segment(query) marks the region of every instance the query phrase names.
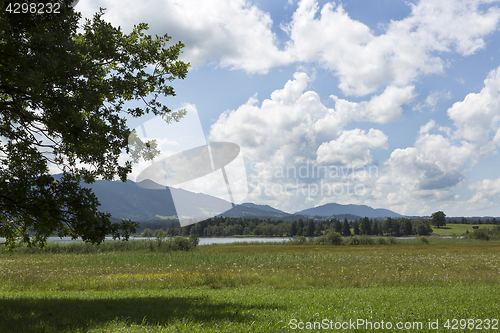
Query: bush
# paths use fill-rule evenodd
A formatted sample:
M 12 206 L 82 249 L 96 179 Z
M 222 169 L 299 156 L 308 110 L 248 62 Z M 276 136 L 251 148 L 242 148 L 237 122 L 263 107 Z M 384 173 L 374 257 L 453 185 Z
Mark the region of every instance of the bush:
M 371 237 L 366 235 L 361 235 L 363 236 L 354 236 L 350 238 L 348 244 L 351 245 L 373 245 L 375 244 L 375 240 Z
M 173 244 L 173 250 L 179 250 L 188 251 L 194 247 L 190 241 L 186 238 L 181 236 L 175 236 L 172 242 Z
M 467 239 L 474 239 L 487 241 L 490 240 L 496 240 L 500 239 L 500 226 L 497 225 L 492 228 L 484 228 L 476 229 L 470 233 L 466 233 L 464 237 Z
M 487 241 L 491 238 L 489 234 L 486 229 L 477 229 L 468 235 L 468 237 L 474 239 Z
M 141 233 L 141 237 L 147 237 L 149 238 L 153 236 L 153 231 L 151 229 L 147 228 Z
M 384 237 L 378 237 L 377 240 L 377 244 L 382 245 L 387 245 L 387 242 Z
M 192 234 L 189 236 L 189 240 L 193 246 L 194 249 L 199 243 L 199 235 L 197 234 Z
M 322 235 L 313 239 L 312 244 L 319 245 L 341 245 L 343 242 L 342 236 L 340 233 L 333 231 L 329 231 L 326 235 Z
M 295 245 L 302 245 L 306 243 L 306 237 L 304 236 L 293 236 L 293 239 L 291 239 L 287 242 L 294 244 Z
M 321 236 L 315 238 L 314 240 L 314 244 L 319 245 L 327 245 L 327 237 L 325 235 L 321 235 Z
M 429 242 L 430 242 L 428 238 L 424 236 L 421 236 L 419 239 L 420 242 L 424 244 L 429 244 Z
M 350 238 L 348 244 L 351 245 L 358 245 L 360 244 L 359 237 L 360 236 L 354 236 Z
M 328 245 L 341 245 L 343 242 L 342 236 L 340 233 L 332 231 L 330 231 L 330 232 L 326 234 L 326 241 Z
M 394 237 L 389 237 L 388 240 L 389 244 L 394 245 L 399 243 L 397 239 Z
M 375 244 L 374 239 L 372 237 L 365 235 L 363 235 L 359 237 L 359 244 L 362 245 L 371 245 Z

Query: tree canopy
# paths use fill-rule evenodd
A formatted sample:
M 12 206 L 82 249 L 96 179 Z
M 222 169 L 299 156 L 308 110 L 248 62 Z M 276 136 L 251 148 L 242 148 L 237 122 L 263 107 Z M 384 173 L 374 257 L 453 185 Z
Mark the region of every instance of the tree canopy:
M 121 165 L 118 160 L 122 152 L 130 153 L 135 158 L 151 159 L 155 155 L 154 142 L 143 144 L 136 139 L 129 150 L 128 143 L 130 132 L 123 115 L 139 117 L 147 113 L 164 116 L 167 122 L 178 116 L 159 101 L 159 97 L 176 95 L 170 82 L 186 77 L 189 64 L 178 59 L 184 44 L 180 43 L 167 46 L 171 37 L 167 35 L 153 37 L 145 33 L 149 27 L 143 23 L 136 25 L 131 33 L 127 34 L 103 20 L 104 8 L 95 14 L 92 20 L 86 20 L 80 26 L 81 14 L 70 7 L 72 0 L 58 0 L 61 5 L 59 13 L 13 13 L 6 11 L 7 6 L 15 1 L 0 1 L 0 237 L 6 237 L 6 245 L 13 246 L 17 238 L 31 246 L 36 245 L 43 246 L 49 235 L 80 237 L 86 242 L 100 243 L 108 233 L 115 238 L 128 237 L 134 230 L 134 222 L 110 223 L 109 215 L 98 211 L 99 203 L 92 191 L 82 186 L 82 182 L 91 183 L 97 178 L 108 180 L 118 178 L 125 182 L 131 170 L 131 161 Z M 57 165 L 64 175 L 56 180 L 49 172 L 49 165 Z M 127 107 L 128 101 L 139 101 L 141 106 Z
M 446 226 L 446 215 L 444 212 L 440 211 L 436 212 L 431 215 L 431 221 L 432 225 L 434 225 L 438 227 L 438 228 L 442 226 Z

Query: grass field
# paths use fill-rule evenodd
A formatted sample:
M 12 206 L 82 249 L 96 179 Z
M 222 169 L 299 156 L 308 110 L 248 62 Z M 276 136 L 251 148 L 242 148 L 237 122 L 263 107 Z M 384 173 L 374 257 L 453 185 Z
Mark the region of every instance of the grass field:
M 500 244 L 491 242 L 439 242 L 428 244 L 412 244 L 381 246 L 222 245 L 200 246 L 189 252 L 115 251 L 100 253 L 77 254 L 71 253 L 47 254 L 5 253 L 0 255 L 0 332 L 192 332 L 249 331 L 256 332 L 301 331 L 297 325 L 317 322 L 335 329 L 335 323 L 363 320 L 373 323 L 389 322 L 395 327 L 379 331 L 396 331 L 396 324 L 412 326 L 410 330 L 435 332 L 460 331 L 460 322 L 456 321 L 458 331 L 444 328 L 447 319 L 478 319 L 493 328 L 500 315 Z M 429 321 L 438 321 L 439 329 L 428 329 Z M 361 326 L 356 331 L 373 331 L 369 326 Z M 481 322 L 461 322 L 476 327 Z
M 445 236 L 458 236 L 462 235 L 466 233 L 466 231 L 472 232 L 474 230 L 473 229 L 472 225 L 468 224 L 448 224 L 444 227 L 439 227 L 441 228 L 433 227 L 433 233 L 434 235 Z M 483 228 L 492 228 L 495 226 L 490 224 L 488 225 L 483 224 L 479 225 L 475 225 L 482 229 Z

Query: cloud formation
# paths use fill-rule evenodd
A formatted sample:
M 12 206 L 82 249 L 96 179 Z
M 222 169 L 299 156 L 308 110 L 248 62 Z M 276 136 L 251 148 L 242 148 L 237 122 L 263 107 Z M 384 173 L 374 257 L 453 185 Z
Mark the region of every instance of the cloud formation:
M 342 191 L 348 191 L 344 186 L 348 178 L 351 182 L 359 177 L 370 178 L 361 170 L 353 171 L 353 168 L 363 168 L 372 162 L 370 149 L 382 148 L 387 149 L 387 137 L 381 130 L 369 128 L 368 132 L 359 129 L 349 130 L 343 129 L 347 124 L 359 119 L 370 119 L 373 113 L 368 105 L 354 106 L 360 109 L 355 112 L 342 106 L 338 109 L 326 108 L 315 91 L 306 91 L 310 78 L 304 73 L 296 72 L 293 80 L 289 80 L 282 89 L 275 90 L 268 99 L 263 100 L 261 105 L 255 97 L 251 97 L 248 102 L 236 109 L 224 112 L 211 127 L 210 140 L 235 142 L 240 146 L 245 157 L 253 163 L 250 181 L 256 186 L 248 199 L 255 201 L 274 200 L 280 203 L 281 209 L 291 209 L 295 207 L 304 207 L 312 202 L 318 202 L 324 198 L 318 194 L 320 189 L 310 188 L 311 184 L 320 181 L 326 186 L 323 194 L 331 193 L 334 185 L 342 186 Z M 293 170 L 293 176 L 285 175 L 282 170 Z M 264 191 L 270 188 L 280 189 L 272 193 Z M 322 175 L 318 174 L 319 165 L 322 165 Z M 381 108 L 377 116 L 384 118 Z M 387 112 L 392 113 L 395 108 L 388 108 Z M 308 190 L 301 192 L 304 186 L 308 186 Z M 342 193 L 339 186 L 336 193 Z M 298 174 L 299 168 L 304 173 Z
M 347 131 L 342 131 L 338 138 L 329 142 L 322 143 L 317 150 L 317 162 L 323 164 L 342 165 L 340 166 L 350 165 L 353 167 L 358 167 L 367 165 L 371 163 L 372 159 L 369 148 L 388 148 L 387 137 L 382 131 L 375 129 L 371 129 L 367 132 L 358 129 Z
M 465 178 L 464 173 L 471 170 L 478 163 L 496 153 L 500 142 L 500 67 L 491 71 L 484 81 L 484 86 L 479 93 L 470 93 L 461 101 L 455 103 L 447 112 L 449 118 L 453 121 L 454 129 L 440 126 L 436 129 L 446 133 L 446 135 L 431 133 L 436 127 L 436 122 L 431 120 L 420 128 L 419 134 L 413 147 L 393 150 L 389 159 L 385 163 L 389 170 L 379 181 L 378 191 L 389 191 L 399 188 L 399 202 L 391 203 L 405 205 L 405 201 L 416 200 L 420 197 L 434 197 L 434 200 L 455 200 L 456 196 L 453 191 L 461 182 Z M 482 182 L 471 185 L 469 189 L 477 191 L 469 201 L 477 206 L 487 206 L 493 204 L 487 198 L 496 195 L 494 188 L 495 181 L 486 179 Z
M 316 0 L 301 0 L 290 21 L 281 26 L 290 35 L 283 48 L 279 47 L 271 16 L 247 0 L 217 0 L 207 1 L 195 0 L 173 1 L 147 0 L 140 3 L 129 1 L 94 0 L 78 4 L 85 17 L 90 17 L 98 6 L 107 8 L 106 18 L 112 22 L 128 29 L 138 22 L 149 22 L 153 34 L 167 33 L 186 44 L 183 58 L 198 67 L 210 61 L 222 67 L 254 73 L 265 74 L 274 67 L 300 63 L 313 63 L 332 71 L 340 80 L 339 87 L 345 95 L 363 96 L 374 93 L 382 86 L 392 86 L 402 88 L 412 84 L 418 76 L 433 73 L 442 73 L 446 65 L 440 54 L 454 52 L 464 56 L 468 56 L 485 46 L 484 37 L 496 30 L 500 17 L 500 9 L 495 7 L 482 11 L 481 5 L 490 3 L 490 0 L 446 0 L 442 1 L 424 0 L 411 5 L 411 14 L 405 19 L 390 22 L 385 33 L 377 36 L 363 23 L 351 18 L 341 4 L 326 3 L 321 9 Z

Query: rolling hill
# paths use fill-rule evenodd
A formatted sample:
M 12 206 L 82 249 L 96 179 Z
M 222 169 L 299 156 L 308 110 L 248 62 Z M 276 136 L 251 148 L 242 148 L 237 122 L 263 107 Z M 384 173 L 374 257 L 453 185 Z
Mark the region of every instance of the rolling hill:
M 389 217 L 394 218 L 402 217 L 404 216 L 394 212 L 386 209 L 375 209 L 365 205 L 355 205 L 353 204 L 343 205 L 335 203 L 330 203 L 324 205 L 299 211 L 295 213 L 299 215 L 316 216 L 331 216 L 343 214 L 350 214 L 362 217 L 377 218 Z
M 130 179 L 126 182 L 97 180 L 95 183 L 82 185 L 88 188 L 92 188 L 101 203 L 100 211 L 110 213 L 112 217 L 121 219 L 142 220 L 156 220 L 169 217 L 174 218 L 177 214 L 171 193 L 181 199 L 182 211 L 188 211 L 194 216 L 209 216 L 211 212 L 215 211 L 222 205 L 229 205 L 226 201 L 206 194 L 189 192 L 181 189 L 165 187 L 152 182 L 139 185 Z M 363 217 L 401 217 L 401 215 L 386 209 L 374 209 L 365 205 L 342 205 L 333 203 L 300 211 L 292 214 L 279 210 L 267 205 L 260 205 L 252 203 L 243 203 L 221 214 L 222 216 L 269 219 L 279 219 L 285 221 L 295 221 L 301 218 L 305 220 L 313 216 L 332 217 L 351 220 Z M 62 175 L 52 175 L 57 179 Z

